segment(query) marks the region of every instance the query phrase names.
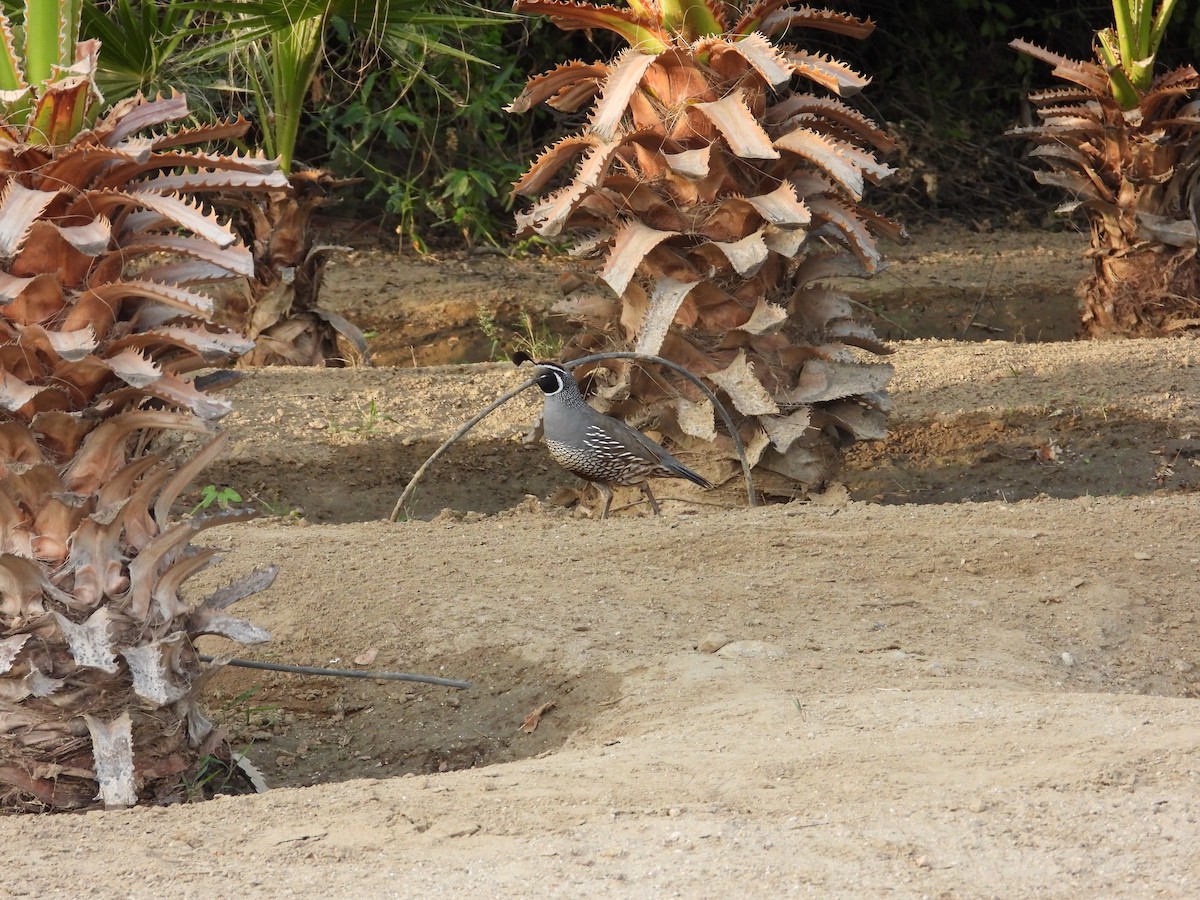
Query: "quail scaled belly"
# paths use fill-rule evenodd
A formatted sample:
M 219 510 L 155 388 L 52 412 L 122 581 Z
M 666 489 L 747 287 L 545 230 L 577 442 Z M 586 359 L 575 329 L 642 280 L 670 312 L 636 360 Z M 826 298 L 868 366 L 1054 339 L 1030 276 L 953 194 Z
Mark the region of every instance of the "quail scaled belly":
M 639 486 L 657 516 L 660 508 L 646 480 L 650 477 L 666 477 L 686 479 L 706 489 L 714 487 L 710 482 L 685 466 L 658 444 L 620 420 L 600 413 L 586 403 L 577 383 L 568 370 L 554 363 L 534 362 L 537 373 L 537 384 L 544 394 L 543 426 L 545 442 L 552 458 L 570 472 L 594 485 L 605 500 L 600 519 L 607 519 L 613 495 L 612 485 Z M 516 364 L 534 360 L 520 352 L 513 357 Z

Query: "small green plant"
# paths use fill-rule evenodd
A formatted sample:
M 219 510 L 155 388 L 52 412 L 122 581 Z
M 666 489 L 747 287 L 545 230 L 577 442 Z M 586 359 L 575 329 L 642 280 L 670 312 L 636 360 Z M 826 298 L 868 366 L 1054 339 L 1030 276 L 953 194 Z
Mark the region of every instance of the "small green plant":
M 265 516 L 294 520 L 304 519 L 304 513 L 301 508 L 292 506 L 284 500 L 268 500 L 256 495 L 253 499 Z
M 366 409 L 362 411 L 360 423 L 349 430 L 359 434 L 366 435 L 371 435 L 382 421 L 396 423 L 394 418 L 381 413 L 376 400 L 372 398 L 368 403 Z
M 231 753 L 229 760 L 212 754 L 202 756 L 194 773 L 182 775 L 181 786 L 187 802 L 200 801 L 221 793 L 244 793 L 244 777 L 235 760 L 245 755 L 256 737 L 255 732 L 273 728 L 280 720 L 280 706 L 273 704 L 254 704 L 250 702 L 262 689 L 262 684 L 256 684 L 224 702 L 215 718 L 232 734 L 238 738 L 241 749 Z
M 546 317 L 542 317 L 535 323 L 533 314 L 527 310 L 522 312 L 520 319 L 522 330 L 517 339 L 517 350 L 524 350 L 537 359 L 551 359 L 557 357 L 561 349 L 561 338 L 550 329 Z
M 500 198 L 494 173 L 475 169 L 450 168 L 436 182 L 433 187 L 442 189 L 429 205 L 440 215 L 433 227 L 453 226 L 468 247 L 480 239 L 497 247 L 503 231 L 496 228 L 496 207 L 501 207 L 506 213 L 511 206 L 511 198 Z
M 210 484 L 201 489 L 201 500 L 192 510 L 193 515 L 203 509 L 208 509 L 215 505 L 222 510 L 230 510 L 233 504 L 242 502 L 242 496 L 232 487 L 220 487 Z
M 233 697 L 221 707 L 220 716 L 226 726 L 232 727 L 235 722 L 241 728 L 247 729 L 258 726 L 274 727 L 279 718 L 280 707 L 276 704 L 251 704 L 250 702 L 262 689 L 262 684 L 256 684 Z
M 239 764 L 239 760 L 245 756 L 250 746 L 248 741 L 238 751 L 232 751 L 229 760 L 213 755 L 201 756 L 195 773 L 185 773 L 181 776 L 180 785 L 184 800 L 190 803 L 204 801 L 220 794 L 235 795 L 253 793 L 255 789 L 247 774 Z
M 381 412 L 376 398 L 371 398 L 365 407 L 359 406 L 360 419 L 357 424 L 346 426 L 330 423 L 328 427 L 331 433 L 351 433 L 366 436 L 373 434 L 382 422 L 397 422 L 394 418 Z
M 251 745 L 273 730 L 281 719 L 281 707 L 277 705 L 251 702 L 262 689 L 262 684 L 255 684 L 224 702 L 214 717 L 241 749 L 233 752 L 228 760 L 220 756 L 208 755 L 202 756 L 194 772 L 184 774 L 181 779 L 182 792 L 188 802 L 200 801 L 221 793 L 247 793 L 245 774 L 237 763 L 238 759 L 247 755 Z
M 476 318 L 479 329 L 491 343 L 489 351 L 489 360 L 498 361 L 503 358 L 503 342 L 499 327 L 496 321 L 496 312 L 492 307 L 482 306 L 478 310 Z
M 506 255 L 510 258 L 524 258 L 538 256 L 563 256 L 569 249 L 570 245 L 568 241 L 547 238 L 537 234 L 533 234 L 519 238 L 513 239 L 506 247 Z
M 184 773 L 181 777 L 180 785 L 185 802 L 192 803 L 209 799 L 227 786 L 234 775 L 235 768 L 223 759 L 210 755 L 205 755 L 200 757 L 197 769 L 194 773 Z
M 549 327 L 545 315 L 536 321 L 533 313 L 527 310 L 522 311 L 518 318 L 518 329 L 506 329 L 497 321 L 496 310 L 490 307 L 480 307 L 476 316 L 479 329 L 490 342 L 489 358 L 494 361 L 508 360 L 512 353 L 519 350 L 528 353 L 533 359 L 552 359 L 557 357 L 561 349 L 561 338 Z

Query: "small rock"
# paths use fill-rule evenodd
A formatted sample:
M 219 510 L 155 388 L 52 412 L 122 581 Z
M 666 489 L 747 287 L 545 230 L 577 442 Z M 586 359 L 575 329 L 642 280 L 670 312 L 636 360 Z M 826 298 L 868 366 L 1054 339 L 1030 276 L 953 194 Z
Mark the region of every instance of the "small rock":
M 1142 561 L 1148 561 L 1153 559 L 1152 554 L 1142 551 L 1140 551 L 1133 554 L 1134 559 Z
M 823 492 L 810 494 L 809 503 L 814 506 L 833 507 L 847 507 L 853 500 L 848 489 L 845 484 L 839 482 L 829 483 Z
M 378 647 L 369 647 L 353 659 L 354 664 L 358 666 L 367 666 L 373 663 L 377 657 L 379 652 Z
M 968 810 L 973 813 L 978 814 L 987 810 L 988 806 L 987 802 L 979 798 L 975 798 L 968 806 Z
M 898 649 L 892 651 L 888 654 L 888 658 L 894 661 L 901 661 L 907 659 L 908 655 L 905 651 Z
M 1068 652 L 1063 652 L 1060 657 L 1062 662 L 1065 666 L 1070 667 L 1074 665 L 1076 661 L 1073 655 Z
M 775 659 L 782 658 L 786 655 L 782 649 L 774 645 L 760 641 L 748 640 L 727 643 L 717 651 L 717 655 L 726 658 L 745 658 L 762 657 Z
M 716 653 L 730 643 L 730 638 L 724 634 L 715 632 L 707 635 L 698 642 L 697 648 L 700 652 L 707 653 Z
M 931 662 L 924 667 L 924 671 L 928 674 L 934 677 L 944 677 L 948 676 L 948 671 L 944 665 L 939 662 Z

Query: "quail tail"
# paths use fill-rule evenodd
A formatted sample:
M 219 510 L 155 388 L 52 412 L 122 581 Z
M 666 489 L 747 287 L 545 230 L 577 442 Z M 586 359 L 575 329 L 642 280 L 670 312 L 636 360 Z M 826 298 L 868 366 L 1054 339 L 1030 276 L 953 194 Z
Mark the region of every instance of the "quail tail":
M 667 466 L 676 477 L 680 477 L 690 481 L 705 489 L 710 489 L 713 487 L 712 483 L 697 473 L 675 461 L 675 464 Z

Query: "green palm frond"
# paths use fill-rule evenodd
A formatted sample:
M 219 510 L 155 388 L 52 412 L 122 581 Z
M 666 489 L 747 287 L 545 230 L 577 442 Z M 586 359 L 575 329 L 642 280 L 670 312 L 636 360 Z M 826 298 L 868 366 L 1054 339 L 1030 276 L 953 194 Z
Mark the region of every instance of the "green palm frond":
M 284 169 L 290 172 L 303 109 L 324 57 L 326 35 L 333 21 L 345 22 L 358 42 L 386 53 L 395 65 L 415 65 L 429 52 L 478 63 L 488 62 L 440 38 L 441 33 L 494 23 L 508 14 L 493 13 L 452 0 L 435 5 L 419 0 L 392 0 L 383 3 L 360 0 L 219 0 L 215 2 L 182 2 L 179 7 L 203 14 L 210 20 L 194 30 L 203 45 L 203 58 L 212 58 L 220 54 L 237 55 L 247 60 L 246 74 L 264 127 L 263 142 L 269 153 L 280 156 Z
M 1113 94 L 1123 109 L 1132 109 L 1137 105 L 1140 95 L 1150 87 L 1153 77 L 1154 62 L 1167 24 L 1174 10 L 1176 0 L 1162 0 L 1156 12 L 1152 0 L 1113 0 L 1114 26 L 1098 32 L 1098 51 L 1109 71 Z
M 81 31 L 84 36 L 99 39 L 102 45 L 97 82 L 106 99 L 112 103 L 140 92 L 150 96 L 176 89 L 185 90 L 193 99 L 205 93 L 212 80 L 208 69 L 214 56 L 209 50 L 208 42 L 196 40 L 196 27 L 199 21 L 198 10 L 177 0 L 153 3 L 136 0 L 116 0 L 106 4 L 88 3 L 83 8 Z

